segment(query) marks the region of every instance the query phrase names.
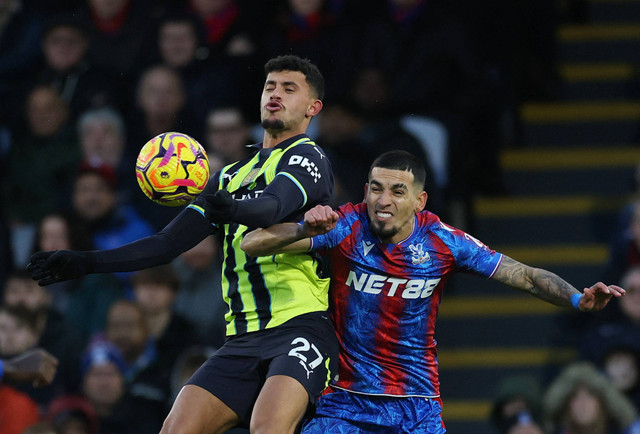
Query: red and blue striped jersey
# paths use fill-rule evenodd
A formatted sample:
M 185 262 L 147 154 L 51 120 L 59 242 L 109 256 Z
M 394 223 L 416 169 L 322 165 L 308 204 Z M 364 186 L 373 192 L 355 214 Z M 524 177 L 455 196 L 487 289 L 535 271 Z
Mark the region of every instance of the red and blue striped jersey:
M 312 250 L 328 252 L 332 270 L 330 298 L 332 316 L 341 347 L 338 379 L 331 386 L 359 393 L 378 395 L 439 397 L 439 386 L 436 341 L 434 337 L 436 319 L 445 283 L 454 271 L 466 271 L 490 278 L 499 266 L 502 256 L 466 233 L 443 223 L 435 214 L 425 211 L 416 215 L 414 229 L 411 235 L 397 244 L 384 244 L 370 232 L 366 203 L 342 205 L 338 210 L 340 216 L 335 229 L 326 234 L 312 238 Z

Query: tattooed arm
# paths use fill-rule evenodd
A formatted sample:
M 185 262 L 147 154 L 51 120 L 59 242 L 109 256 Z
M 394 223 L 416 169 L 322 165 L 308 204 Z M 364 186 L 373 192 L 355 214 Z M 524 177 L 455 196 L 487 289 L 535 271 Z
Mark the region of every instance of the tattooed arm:
M 555 274 L 543 269 L 530 267 L 504 255 L 503 259 L 498 269 L 492 278 L 502 283 L 526 292 L 555 305 L 568 307 L 572 305 L 571 299 L 574 294 L 581 295 L 576 307 L 582 311 L 595 311 L 603 309 L 607 304 L 612 296 L 621 296 L 625 294 L 625 290 L 620 287 L 599 282 L 589 288 L 585 288 L 582 293 L 564 280 Z

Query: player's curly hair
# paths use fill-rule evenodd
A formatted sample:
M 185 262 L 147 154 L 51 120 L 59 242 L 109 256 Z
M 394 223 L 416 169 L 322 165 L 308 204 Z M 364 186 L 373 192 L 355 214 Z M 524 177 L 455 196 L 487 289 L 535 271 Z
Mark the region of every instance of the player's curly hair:
M 324 95 L 324 90 L 325 86 L 323 76 L 317 66 L 308 59 L 304 59 L 295 55 L 282 55 L 268 60 L 264 67 L 265 73 L 267 76 L 270 72 L 289 71 L 297 71 L 302 73 L 305 77 L 308 84 L 315 92 L 317 99 L 323 100 Z
M 426 172 L 423 162 L 411 153 L 401 150 L 393 150 L 384 153 L 377 157 L 372 164 L 369 171 L 369 178 L 374 167 L 377 167 L 386 169 L 408 171 L 414 175 L 414 184 L 421 186 L 423 189 L 426 178 Z

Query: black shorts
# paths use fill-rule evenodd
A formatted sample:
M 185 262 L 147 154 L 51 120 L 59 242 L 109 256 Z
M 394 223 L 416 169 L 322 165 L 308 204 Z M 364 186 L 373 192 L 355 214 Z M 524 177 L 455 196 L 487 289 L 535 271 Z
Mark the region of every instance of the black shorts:
M 244 425 L 249 423 L 255 402 L 267 378 L 274 375 L 286 375 L 299 381 L 308 392 L 310 402 L 313 406 L 331 378 L 337 374 L 338 344 L 332 324 L 326 312 L 313 312 L 296 317 L 277 327 L 230 337 L 220 349 L 200 367 L 186 383 L 196 385 L 208 391 L 221 400 L 240 417 Z

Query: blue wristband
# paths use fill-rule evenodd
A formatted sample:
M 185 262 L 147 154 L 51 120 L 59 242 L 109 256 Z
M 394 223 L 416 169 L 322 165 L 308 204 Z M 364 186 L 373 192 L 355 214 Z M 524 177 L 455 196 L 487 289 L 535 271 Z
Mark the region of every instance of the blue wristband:
M 580 293 L 574 293 L 576 294 L 572 294 L 571 299 L 570 297 L 571 303 L 575 309 L 578 309 L 579 303 L 579 301 L 582 296 L 582 294 Z
M 0 378 L 1 380 L 4 376 L 4 364 L 2 360 L 0 360 Z

